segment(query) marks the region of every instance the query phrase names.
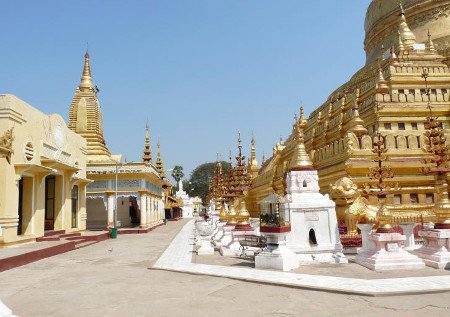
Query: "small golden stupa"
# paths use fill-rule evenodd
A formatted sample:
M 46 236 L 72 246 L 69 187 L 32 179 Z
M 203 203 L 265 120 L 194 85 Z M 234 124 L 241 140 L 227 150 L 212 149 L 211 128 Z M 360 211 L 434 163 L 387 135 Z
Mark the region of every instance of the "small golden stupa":
M 238 220 L 237 224 L 235 229 L 241 231 L 251 231 L 252 229 L 249 222 L 250 214 L 247 209 L 245 201 L 242 201 L 240 205 L 241 205 L 241 208 L 237 216 Z

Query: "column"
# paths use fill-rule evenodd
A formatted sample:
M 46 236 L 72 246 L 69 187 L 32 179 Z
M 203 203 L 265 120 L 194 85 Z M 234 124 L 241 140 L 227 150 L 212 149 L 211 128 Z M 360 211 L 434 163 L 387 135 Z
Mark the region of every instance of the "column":
M 146 211 L 147 207 L 146 201 L 147 197 L 147 194 L 143 192 L 140 192 L 140 227 L 147 227 Z
M 406 237 L 405 243 L 404 246 L 404 250 L 411 251 L 413 251 L 415 248 L 414 229 L 416 225 L 415 223 L 403 223 L 399 225 L 401 227 L 403 231 L 403 235 L 407 236 Z
M 153 197 L 151 197 L 151 219 L 152 225 L 155 225 L 156 220 L 157 216 L 157 211 L 155 207 L 155 198 Z
M 362 248 L 357 252 L 359 253 L 372 249 L 373 246 L 371 241 L 370 240 L 370 235 L 372 231 L 374 224 L 357 224 L 357 226 L 360 230 L 361 232 L 362 244 Z
M 151 196 L 147 196 L 147 224 L 150 225 L 151 225 L 152 221 L 152 212 L 151 214 L 152 209 L 152 205 L 151 200 L 152 202 L 152 198 Z
M 114 227 L 114 217 L 115 199 L 115 193 L 113 192 L 107 192 L 107 206 L 108 220 L 107 227 L 110 228 Z

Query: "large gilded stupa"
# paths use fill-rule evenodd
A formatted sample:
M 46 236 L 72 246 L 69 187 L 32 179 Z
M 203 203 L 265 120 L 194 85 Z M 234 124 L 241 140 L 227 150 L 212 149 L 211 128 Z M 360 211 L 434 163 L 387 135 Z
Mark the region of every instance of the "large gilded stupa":
M 385 0 L 373 0 L 369 6 L 365 26 L 366 31 L 365 48 L 367 56 L 366 65 L 356 72 L 350 80 L 331 93 L 327 99 L 306 118 L 303 114 L 299 118 L 304 126 L 306 149 L 314 164 L 314 168 L 319 171 L 321 192 L 334 194 L 339 215 L 340 205 L 348 207 L 349 202 L 359 201 L 356 210 L 365 210 L 365 204 L 376 201 L 376 197 L 364 197 L 363 185 L 371 182 L 367 175 L 370 167 L 374 164 L 371 159 L 373 140 L 379 131 L 384 138 L 388 149 L 389 163 L 395 173 L 395 178 L 398 188 L 387 196 L 387 207 L 392 211 L 394 222 L 433 220 L 432 207 L 437 199 L 434 176 L 422 173 L 423 159 L 429 155 L 425 150 L 424 122 L 429 114 L 428 103 L 431 103 L 433 115 L 438 116 L 448 135 L 450 108 L 450 74 L 447 57 L 448 36 L 450 32 L 450 1 L 428 0 L 406 0 L 403 7 L 397 1 Z M 253 187 L 246 197 L 247 205 L 253 216 L 259 215 L 258 202 L 275 190 L 281 194 L 286 192 L 285 176 L 295 155 L 295 142 L 291 135 L 287 140 L 274 145 L 272 157 L 264 161 L 257 177 L 253 179 Z
M 405 13 L 408 18 L 408 25 L 418 42 L 426 43 L 428 31 L 433 35 L 433 40 L 435 47 L 439 53 L 447 57 L 450 55 L 449 47 L 450 47 L 450 0 L 403 0 L 403 5 Z M 364 43 L 364 48 L 366 52 L 367 63 L 371 63 L 379 57 L 379 50 L 381 46 L 387 47 L 396 46 L 398 42 L 398 18 L 401 13 L 398 0 L 372 0 L 367 10 L 365 22 L 365 31 L 366 35 Z

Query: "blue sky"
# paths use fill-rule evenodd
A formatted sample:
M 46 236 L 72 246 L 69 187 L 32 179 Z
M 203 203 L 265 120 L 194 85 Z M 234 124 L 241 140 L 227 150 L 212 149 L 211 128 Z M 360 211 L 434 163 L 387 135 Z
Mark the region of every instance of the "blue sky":
M 215 160 L 216 152 L 227 158 L 229 149 L 236 151 L 237 130 L 242 132 L 244 150 L 248 154 L 252 129 L 256 138 L 259 163 L 263 154 L 270 155 L 273 144 L 290 133 L 293 115 L 303 101 L 307 114 L 323 103 L 331 92 L 347 80 L 365 62 L 363 21 L 369 0 L 289 0 L 216 1 L 212 0 L 108 1 L 31 1 L 3 1 L 0 34 L 2 40 L 0 92 L 13 94 L 46 113 L 59 113 L 67 120 L 70 102 L 81 75 L 84 52 L 88 41 L 94 82 L 100 89 L 99 97 L 103 112 L 105 136 L 109 149 L 115 153 L 123 153 L 129 161 L 140 159 L 144 143 L 145 122 L 149 120 L 152 146 L 155 154 L 157 138 L 161 139 L 162 153 L 166 170 L 177 164 L 183 166 L 187 174 L 199 164 Z

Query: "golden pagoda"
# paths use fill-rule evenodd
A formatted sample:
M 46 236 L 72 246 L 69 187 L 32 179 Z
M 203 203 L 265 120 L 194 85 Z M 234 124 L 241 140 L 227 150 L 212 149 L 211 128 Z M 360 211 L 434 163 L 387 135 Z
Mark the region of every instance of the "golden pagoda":
M 361 196 L 363 185 L 369 181 L 367 171 L 371 166 L 372 146 L 379 130 L 384 139 L 390 158 L 390 165 L 394 172 L 399 186 L 397 190 L 390 191 L 386 198 L 386 206 L 392 213 L 394 223 L 434 219 L 433 207 L 437 196 L 434 176 L 421 173 L 422 160 L 429 155 L 425 150 L 425 121 L 428 114 L 426 89 L 422 73 L 425 68 L 429 70 L 428 80 L 434 115 L 441 118 L 445 136 L 448 136 L 450 100 L 450 72 L 447 62 L 446 48 L 440 49 L 445 42 L 441 36 L 450 32 L 435 24 L 428 26 L 439 35 L 436 40 L 416 21 L 419 16 L 425 21 L 432 21 L 432 17 L 427 16 L 433 9 L 442 8 L 450 1 L 441 1 L 432 5 L 430 1 L 406 1 L 403 9 L 392 1 L 373 0 L 367 13 L 365 46 L 367 55 L 367 63 L 362 69 L 358 70 L 350 80 L 330 94 L 327 100 L 309 115 L 308 121 L 302 118 L 305 148 L 319 174 L 319 183 L 322 193 L 330 193 L 330 185 L 345 177 L 359 189 L 346 201 L 352 201 Z M 285 175 L 297 156 L 295 130 L 284 143 L 280 142 L 274 146 L 273 155 L 264 161 L 258 175 L 252 181 L 252 188 L 245 198 L 252 217 L 258 216 L 258 201 L 275 191 L 281 195 L 285 190 Z M 377 197 L 369 197 L 368 203 L 377 205 Z M 450 18 L 440 17 L 445 25 L 450 25 Z M 413 28 L 408 24 L 409 20 L 414 22 Z
M 98 89 L 94 84 L 91 73 L 89 52 L 85 52 L 84 65 L 80 83 L 76 89 L 69 111 L 69 128 L 84 138 L 87 143 L 87 178 L 93 181 L 86 188 L 87 228 L 112 228 L 134 226 L 138 225 L 145 230 L 161 224 L 164 218 L 165 200 L 163 190 L 167 185 L 151 161 L 150 140 L 147 125 L 143 159 L 138 162 L 127 162 L 122 155 L 112 155 L 106 146 L 103 133 L 102 114 L 100 105 L 97 95 Z M 99 200 L 104 202 L 98 205 Z
M 80 83 L 76 90 L 70 106 L 68 127 L 75 132 L 84 137 L 87 141 L 87 152 L 89 157 L 89 161 L 109 161 L 111 158 L 111 154 L 106 146 L 105 140 L 103 134 L 102 116 L 100 104 L 97 95 L 98 87 L 94 85 L 90 68 L 90 57 L 87 50 L 84 57 L 85 58 L 83 70 Z
M 246 192 L 250 189 L 251 185 L 251 178 L 248 172 L 247 167 L 244 162 L 245 162 L 245 157 L 242 153 L 242 145 L 241 134 L 239 131 L 238 136 L 238 154 L 235 158 L 236 160 L 236 164 L 233 170 L 232 176 L 229 182 L 229 187 L 230 192 L 234 194 L 235 197 L 238 197 Z

